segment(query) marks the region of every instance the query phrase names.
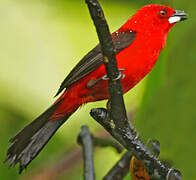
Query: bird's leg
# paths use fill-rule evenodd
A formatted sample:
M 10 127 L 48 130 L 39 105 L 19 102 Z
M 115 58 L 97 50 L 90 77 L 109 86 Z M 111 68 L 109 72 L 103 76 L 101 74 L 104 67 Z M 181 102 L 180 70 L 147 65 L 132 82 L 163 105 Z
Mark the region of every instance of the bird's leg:
M 125 77 L 125 76 L 126 75 L 121 72 L 125 70 L 126 69 L 117 69 L 119 70 L 119 74 L 117 78 L 116 78 L 112 80 L 117 80 L 121 78 L 122 79 L 126 78 Z M 107 80 L 110 79 L 106 76 L 108 75 L 103 75 L 105 76 L 102 76 L 102 80 Z
M 106 80 L 110 79 L 106 76 L 108 75 L 105 75 L 97 79 L 90 79 L 88 82 L 86 86 L 88 87 L 86 88 L 91 88 L 95 86 L 100 80 Z M 119 69 L 119 74 L 117 78 L 113 80 L 117 80 L 121 78 L 122 79 L 124 79 L 125 76 L 126 75 L 121 72 L 125 70 L 126 69 Z

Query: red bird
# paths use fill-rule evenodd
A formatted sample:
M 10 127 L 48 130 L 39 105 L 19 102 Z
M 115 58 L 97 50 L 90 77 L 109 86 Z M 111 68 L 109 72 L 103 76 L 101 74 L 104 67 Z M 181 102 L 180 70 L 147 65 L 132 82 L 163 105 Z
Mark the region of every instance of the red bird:
M 6 160 L 11 167 L 18 163 L 20 164 L 20 172 L 34 159 L 60 126 L 83 104 L 100 100 L 109 99 L 108 88 L 108 83 L 105 68 L 103 64 L 103 58 L 99 44 L 94 49 L 89 52 L 72 70 L 62 83 L 58 92 L 57 95 L 63 91 L 63 93 L 53 105 L 37 118 L 23 129 L 14 137 L 11 140 L 11 145 L 8 150 Z M 125 93 L 135 86 L 137 83 L 149 73 L 155 64 L 161 51 L 164 47 L 166 43 L 166 37 L 170 29 L 178 22 L 187 19 L 187 14 L 182 11 L 175 10 L 169 7 L 161 5 L 147 5 L 138 10 L 123 26 L 111 35 L 116 51 L 116 56 L 118 67 L 122 74 L 121 79 L 123 87 L 123 92 Z

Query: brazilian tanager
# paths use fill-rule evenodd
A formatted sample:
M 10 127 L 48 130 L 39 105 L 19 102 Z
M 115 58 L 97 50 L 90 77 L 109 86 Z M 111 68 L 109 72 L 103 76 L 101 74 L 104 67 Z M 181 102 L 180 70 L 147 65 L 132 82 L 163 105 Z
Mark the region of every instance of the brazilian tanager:
M 8 150 L 6 160 L 11 167 L 18 163 L 20 164 L 20 172 L 34 159 L 60 126 L 83 104 L 100 100 L 109 99 L 108 86 L 108 80 L 103 62 L 103 58 L 100 45 L 98 45 L 82 58 L 82 59 L 72 70 L 62 83 L 57 94 L 58 96 L 63 90 L 63 92 L 53 105 L 37 118 L 25 127 L 15 136 L 11 140 L 11 145 Z M 115 49 L 118 68 L 121 73 L 121 80 L 123 88 L 123 93 L 125 93 L 135 86 L 137 83 L 149 73 L 155 64 L 161 51 L 164 47 L 166 43 L 166 38 L 169 30 L 178 22 L 187 19 L 187 15 L 184 11 L 174 10 L 173 8 L 161 5 L 150 4 L 152 5 L 147 5 L 138 10 L 127 22 L 111 35 Z

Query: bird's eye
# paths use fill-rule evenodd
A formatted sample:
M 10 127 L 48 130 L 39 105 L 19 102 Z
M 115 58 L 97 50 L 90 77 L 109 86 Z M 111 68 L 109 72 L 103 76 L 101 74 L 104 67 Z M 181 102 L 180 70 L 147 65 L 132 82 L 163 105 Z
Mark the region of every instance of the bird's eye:
M 159 12 L 159 14 L 161 17 L 165 17 L 167 15 L 167 11 L 163 9 L 164 10 L 160 10 Z

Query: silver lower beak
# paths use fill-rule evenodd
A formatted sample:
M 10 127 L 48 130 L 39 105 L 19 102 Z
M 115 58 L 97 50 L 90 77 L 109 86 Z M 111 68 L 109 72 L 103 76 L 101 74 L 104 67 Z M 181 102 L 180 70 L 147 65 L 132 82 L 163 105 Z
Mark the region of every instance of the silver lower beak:
M 175 12 L 169 19 L 169 23 L 171 24 L 186 20 L 187 18 L 188 20 L 188 14 L 183 11 L 179 10 L 175 10 Z

